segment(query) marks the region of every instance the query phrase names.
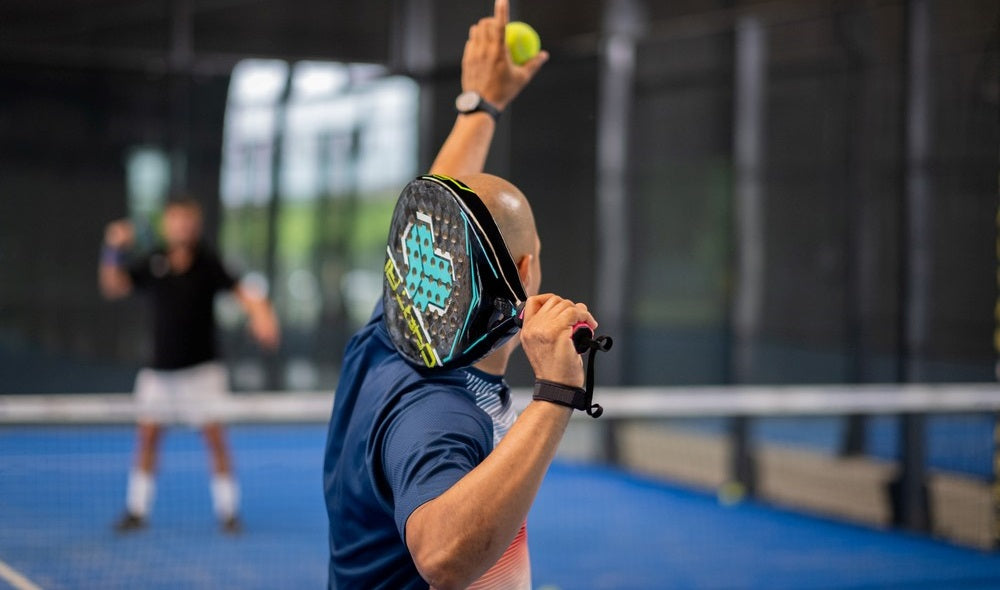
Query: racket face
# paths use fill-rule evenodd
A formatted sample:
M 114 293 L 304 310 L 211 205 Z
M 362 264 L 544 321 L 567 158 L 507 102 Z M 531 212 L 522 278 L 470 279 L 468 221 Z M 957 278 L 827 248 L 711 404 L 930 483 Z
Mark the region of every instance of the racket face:
M 396 350 L 413 364 L 429 369 L 445 369 L 471 365 L 498 347 L 518 330 L 515 319 L 517 306 L 526 299 L 517 271 L 495 222 L 477 195 L 461 182 L 442 176 L 420 176 L 405 187 L 397 202 L 390 227 L 384 271 L 383 300 L 385 323 Z

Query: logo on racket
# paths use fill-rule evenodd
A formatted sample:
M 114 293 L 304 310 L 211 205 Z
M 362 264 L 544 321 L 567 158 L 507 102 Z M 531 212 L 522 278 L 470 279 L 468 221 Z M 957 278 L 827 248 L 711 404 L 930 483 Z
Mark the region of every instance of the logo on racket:
M 425 313 L 429 309 L 440 315 L 444 313 L 454 285 L 453 265 L 451 255 L 436 247 L 432 218 L 424 213 L 416 212 L 416 222 L 408 225 L 402 235 L 403 254 L 407 269 L 406 288 L 415 307 Z

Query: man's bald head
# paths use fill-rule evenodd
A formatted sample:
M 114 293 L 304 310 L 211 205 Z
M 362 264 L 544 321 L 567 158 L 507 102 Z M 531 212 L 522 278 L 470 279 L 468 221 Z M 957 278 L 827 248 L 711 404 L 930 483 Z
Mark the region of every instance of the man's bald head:
M 493 175 L 480 173 L 468 176 L 462 179 L 480 198 L 487 207 L 497 224 L 513 259 L 516 263 L 528 254 L 537 258 L 539 241 L 533 213 L 527 199 L 519 189 L 508 181 Z

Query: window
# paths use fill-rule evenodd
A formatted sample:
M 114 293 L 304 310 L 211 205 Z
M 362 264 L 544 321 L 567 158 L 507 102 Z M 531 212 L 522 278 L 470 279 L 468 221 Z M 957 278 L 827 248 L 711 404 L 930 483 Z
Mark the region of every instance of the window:
M 309 61 L 292 64 L 273 60 L 246 60 L 234 68 L 225 123 L 220 193 L 223 204 L 220 248 L 235 267 L 252 273 L 251 278 L 268 291 L 283 323 L 283 353 L 276 366 L 265 370 L 245 338 L 237 337 L 240 314 L 222 312 L 221 320 L 231 334 L 228 350 L 238 358 L 233 381 L 236 388 L 276 387 L 298 389 L 333 386 L 344 343 L 352 332 L 366 321 L 381 291 L 380 271 L 389 219 L 399 190 L 417 173 L 417 124 L 418 86 L 409 78 L 388 75 L 383 66 Z

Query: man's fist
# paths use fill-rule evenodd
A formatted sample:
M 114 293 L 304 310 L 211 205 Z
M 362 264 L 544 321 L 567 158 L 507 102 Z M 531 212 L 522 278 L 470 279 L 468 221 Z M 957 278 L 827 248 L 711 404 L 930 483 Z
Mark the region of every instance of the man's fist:
M 135 234 L 133 224 L 127 220 L 119 220 L 109 223 L 106 227 L 104 241 L 107 246 L 117 249 L 127 249 L 131 247 L 134 242 Z
M 573 327 L 582 322 L 595 329 L 598 324 L 583 303 L 576 303 L 553 294 L 545 294 L 529 298 L 525 304 L 523 325 L 520 335 L 521 344 L 533 369 L 536 378 L 574 387 L 582 387 L 585 379 L 582 360 L 572 341 Z
M 496 0 L 494 16 L 482 18 L 478 23 L 470 27 L 469 38 L 465 46 L 462 61 L 462 91 L 475 91 L 484 99 L 502 111 L 527 84 L 548 58 L 548 53 L 543 51 L 522 65 L 516 65 L 512 60 L 507 46 L 505 29 L 509 19 L 509 11 L 508 0 Z

